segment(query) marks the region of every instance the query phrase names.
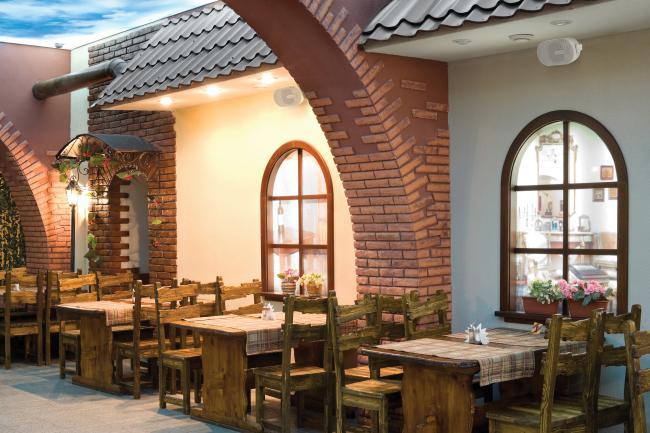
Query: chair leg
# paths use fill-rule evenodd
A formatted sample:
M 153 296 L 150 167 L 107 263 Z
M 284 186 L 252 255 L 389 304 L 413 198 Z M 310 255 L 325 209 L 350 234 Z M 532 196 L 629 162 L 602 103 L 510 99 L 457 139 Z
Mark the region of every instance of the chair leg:
M 75 362 L 75 372 L 77 376 L 81 376 L 81 341 L 79 337 L 75 342 L 74 350 Z
M 388 399 L 384 396 L 380 410 L 378 416 L 379 420 L 379 424 L 378 433 L 388 433 L 389 429 L 389 410 Z
M 255 409 L 256 423 L 263 429 L 262 423 L 264 418 L 264 388 L 262 385 L 261 380 L 256 374 L 255 381 L 256 390 Z
M 180 375 L 182 395 L 183 401 L 183 411 L 186 415 L 190 415 L 190 364 L 186 360 L 183 364 Z
M 281 399 L 281 433 L 290 433 L 291 417 L 291 394 L 288 385 L 284 384 L 283 383 L 283 387 Z
M 296 427 L 301 428 L 304 426 L 303 414 L 304 414 L 305 403 L 304 392 L 296 392 Z
M 43 339 L 42 328 L 40 328 L 36 338 L 36 342 L 37 362 L 39 366 L 43 366 Z
M 166 368 L 163 364 L 162 358 L 159 358 L 159 378 L 158 382 L 159 394 L 159 407 L 164 410 L 166 407 L 165 395 L 166 391 Z
M 65 347 L 63 339 L 60 333 L 59 344 L 59 368 L 60 378 L 63 379 L 66 377 L 66 354 Z
M 117 383 L 122 383 L 123 381 L 123 359 L 120 353 L 116 351 L 115 358 L 115 379 Z
M 200 404 L 201 402 L 201 388 L 202 370 L 198 368 L 194 368 L 194 400 L 196 404 Z
M 47 366 L 51 365 L 51 319 L 49 318 L 50 312 L 46 310 L 46 315 L 47 315 L 46 319 L 45 330 L 45 362 Z
M 331 415 L 332 404 L 331 406 L 332 400 L 331 402 L 332 395 L 331 390 L 330 381 L 326 381 L 325 388 L 325 397 L 323 411 L 323 417 L 324 415 L 323 424 L 323 433 L 331 433 Z
M 134 399 L 140 399 L 141 395 L 141 372 L 140 361 L 138 357 L 134 355 L 132 359 L 133 371 L 133 395 Z
M 344 433 L 345 430 L 344 425 L 344 419 L 346 415 L 343 409 L 342 398 L 341 394 L 337 392 L 336 397 L 336 433 Z
M 10 369 L 11 367 L 11 339 L 10 330 L 5 331 L 5 358 L 4 365 L 5 369 Z

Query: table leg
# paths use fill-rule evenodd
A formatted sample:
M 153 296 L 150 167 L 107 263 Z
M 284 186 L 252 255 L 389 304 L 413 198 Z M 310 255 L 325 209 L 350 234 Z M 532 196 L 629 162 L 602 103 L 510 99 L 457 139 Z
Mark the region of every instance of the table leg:
M 472 374 L 455 373 L 442 369 L 431 368 L 409 363 L 404 365 L 404 374 L 402 384 L 402 396 L 404 419 L 404 433 L 471 433 L 473 424 L 474 404 L 474 397 L 472 389 Z
M 72 378 L 73 382 L 77 384 L 113 393 L 119 392 L 119 387 L 113 383 L 112 337 L 112 331 L 110 327 L 106 325 L 106 318 L 102 315 L 95 316 L 82 316 L 80 322 L 81 346 L 81 376 L 76 376 Z
M 203 403 L 203 408 L 193 409 L 192 415 L 200 419 L 235 428 L 252 431 L 257 430 L 256 426 L 247 420 L 246 372 L 248 364 L 245 338 L 237 337 L 230 337 L 214 334 L 204 334 L 202 348 L 202 362 L 204 382 L 202 391 Z

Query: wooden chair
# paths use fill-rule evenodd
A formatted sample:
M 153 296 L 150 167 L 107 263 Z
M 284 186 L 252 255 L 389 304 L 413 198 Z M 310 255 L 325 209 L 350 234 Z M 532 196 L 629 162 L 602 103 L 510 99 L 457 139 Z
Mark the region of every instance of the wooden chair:
M 167 403 L 181 405 L 185 414 L 190 414 L 190 401 L 191 373 L 201 369 L 201 349 L 197 347 L 182 348 L 175 348 L 176 343 L 172 337 L 169 342 L 166 337 L 165 325 L 178 320 L 200 316 L 200 307 L 195 301 L 198 294 L 198 288 L 197 284 L 181 285 L 177 287 L 159 287 L 157 283 L 154 290 L 155 298 L 158 345 L 159 373 L 159 407 L 165 409 Z M 167 394 L 166 380 L 169 369 L 173 372 L 180 371 L 182 398 Z M 176 394 L 176 386 L 175 375 L 172 375 L 170 394 Z M 195 399 L 200 397 L 199 381 L 195 379 Z M 170 303 L 170 308 L 164 308 L 165 303 Z M 198 338 L 194 338 L 195 344 L 198 344 Z M 188 300 L 194 298 L 194 303 Z
M 489 423 L 489 431 L 495 433 L 527 433 L 538 432 L 543 433 L 560 432 L 565 433 L 572 432 L 597 433 L 598 392 L 601 372 L 600 357 L 603 348 L 604 332 L 604 310 L 595 310 L 589 319 L 573 322 L 558 314 L 553 316 L 547 334 L 548 348 L 542 359 L 542 367 L 543 381 L 541 401 L 537 402 L 514 404 L 486 412 Z M 560 399 L 554 398 L 557 376 L 572 376 L 584 373 L 584 387 L 582 393 L 570 399 L 566 398 Z M 587 353 L 577 354 L 562 352 L 561 344 L 563 340 L 587 342 Z
M 133 275 L 129 270 L 125 272 L 112 275 L 103 275 L 97 271 L 96 273 L 98 298 L 105 301 L 114 300 L 133 299 L 134 292 L 133 285 L 134 284 Z
M 4 277 L 5 284 L 3 297 L 4 305 L 3 325 L 0 329 L 0 335 L 4 336 L 5 359 L 4 364 L 5 369 L 10 369 L 12 357 L 11 348 L 11 337 L 25 337 L 25 356 L 29 355 L 29 341 L 34 337 L 38 364 L 43 364 L 43 351 L 42 347 L 43 331 L 43 304 L 44 275 L 42 271 L 35 275 L 19 274 L 14 276 L 11 271 L 7 271 Z M 35 309 L 35 316 L 12 317 L 16 306 L 30 306 Z M 18 291 L 12 291 L 12 284 L 18 284 L 23 288 Z M 24 290 L 24 288 L 35 288 L 35 290 Z
M 239 286 L 224 286 L 222 278 L 217 280 L 220 285 L 217 295 L 216 307 L 217 309 L 217 315 L 234 314 L 254 314 L 261 313 L 263 305 L 261 300 L 262 288 L 262 283 L 258 280 L 254 280 L 249 283 L 243 283 Z M 246 297 L 253 296 L 254 303 L 252 304 L 229 310 L 226 309 L 226 301 L 248 298 Z
M 404 316 L 404 307 L 402 297 L 396 297 L 388 295 L 376 294 L 377 295 L 365 294 L 364 300 L 356 302 L 378 302 L 378 312 L 376 316 L 370 316 L 367 318 L 379 327 L 379 339 L 371 344 L 379 344 L 383 339 L 394 340 L 404 339 L 404 323 L 397 322 L 394 320 L 384 320 L 384 314 L 393 316 L 398 315 Z M 400 380 L 403 374 L 403 367 L 394 361 L 388 360 L 371 359 L 368 365 L 359 365 L 355 367 L 346 368 L 345 374 L 347 382 L 379 378 L 394 379 Z
M 422 338 L 437 338 L 451 333 L 451 325 L 447 319 L 448 307 L 448 302 L 447 295 L 444 291 L 438 290 L 435 295 L 424 301 L 420 302 L 418 292 L 413 291 L 403 297 L 405 321 L 405 336 L 407 340 Z M 430 323 L 435 318 L 437 318 L 437 323 Z
M 622 400 L 604 395 L 598 395 L 598 428 L 604 428 L 620 424 L 624 424 L 626 433 L 632 424 L 630 408 L 630 389 L 626 380 L 624 388 L 624 399 Z M 618 315 L 611 313 L 605 313 L 605 333 L 610 335 L 615 334 L 620 334 L 624 336 L 628 331 L 628 321 L 632 321 L 635 325 L 635 329 L 640 329 L 641 317 L 641 305 L 633 305 L 629 313 Z M 601 367 L 627 366 L 626 346 L 614 346 L 606 344 L 603 349 L 601 360 Z
M 268 428 L 286 433 L 290 432 L 291 393 L 295 393 L 298 400 L 297 424 L 300 428 L 302 419 L 303 391 L 320 389 L 324 391 L 324 410 L 323 429 L 325 433 L 330 433 L 329 423 L 331 418 L 331 388 L 328 384 L 332 374 L 331 365 L 331 354 L 327 348 L 328 335 L 327 326 L 318 326 L 294 323 L 294 313 L 317 314 L 327 314 L 327 299 L 316 299 L 300 298 L 290 295 L 285 298 L 284 309 L 285 316 L 282 360 L 281 366 L 262 367 L 255 370 L 256 402 L 256 422 L 264 429 Z M 292 364 L 292 349 L 300 345 L 322 343 L 325 347 L 322 365 L 305 364 L 297 362 Z M 280 390 L 281 408 L 281 426 L 276 426 L 266 421 L 264 415 L 264 398 L 266 389 Z
M 148 365 L 150 377 L 148 383 L 152 384 L 156 378 L 153 372 L 154 368 L 157 364 L 158 354 L 158 340 L 147 335 L 143 334 L 142 322 L 150 318 L 147 314 L 143 314 L 142 307 L 142 298 L 155 298 L 155 284 L 143 285 L 139 279 L 134 285 L 134 294 L 133 327 L 132 338 L 128 341 L 118 341 L 114 343 L 114 350 L 116 383 L 123 388 L 132 393 L 134 398 L 139 399 L 141 395 L 141 387 L 143 384 L 141 378 L 142 373 L 141 369 L 142 361 L 146 361 Z M 124 376 L 123 369 L 123 360 L 128 358 L 131 362 L 133 373 L 132 381 L 128 381 Z
M 57 295 L 55 299 L 50 298 L 50 305 L 59 304 L 85 302 L 96 302 L 98 297 L 96 290 L 96 278 L 95 274 L 80 275 L 72 278 L 63 278 L 63 273 L 57 273 L 56 286 L 57 292 L 51 295 Z M 54 325 L 46 326 L 46 333 L 56 325 L 59 337 L 59 361 L 60 377 L 65 379 L 66 373 L 66 353 L 73 352 L 75 359 L 75 368 L 74 372 L 77 376 L 81 374 L 81 336 L 78 321 L 60 321 Z M 47 334 L 46 341 L 51 337 Z M 88 291 L 83 291 L 87 288 Z
M 378 316 L 378 299 L 367 298 L 355 305 L 347 306 L 339 306 L 335 293 L 331 291 L 328 296 L 328 311 L 335 372 L 336 402 L 336 432 L 341 433 L 345 431 L 345 416 L 344 407 L 359 408 L 373 412 L 372 421 L 372 433 L 387 433 L 389 421 L 389 402 L 401 398 L 401 381 L 382 379 L 371 379 L 347 383 L 343 363 L 344 352 L 357 348 L 364 344 L 371 344 L 379 339 L 380 327 L 376 321 L 373 325 L 372 316 Z M 366 326 L 350 332 L 345 332 L 345 325 L 360 319 L 366 319 Z
M 197 301 L 200 306 L 201 312 L 201 316 L 210 316 L 219 315 L 217 306 L 218 304 L 218 296 L 219 288 L 223 286 L 223 280 L 221 276 L 217 276 L 214 282 L 206 283 L 202 283 L 198 281 L 184 278 L 181 283 L 182 285 L 191 284 L 198 284 L 198 297 Z
M 58 285 L 60 280 L 75 278 L 82 274 L 79 272 L 70 272 L 46 271 L 46 277 L 45 300 L 45 313 L 44 317 L 45 327 L 45 361 L 46 365 L 51 365 L 51 342 L 51 335 L 59 333 L 59 326 L 56 320 L 56 313 L 54 307 L 58 301 L 59 292 Z
M 646 418 L 644 400 L 644 394 L 650 392 L 650 369 L 641 369 L 641 358 L 650 355 L 650 331 L 639 331 L 633 319 L 626 322 L 627 330 L 625 334 L 626 362 L 627 366 L 626 379 L 630 393 L 631 416 L 632 420 L 631 424 L 632 429 L 625 430 L 629 433 L 647 433 L 648 429 Z

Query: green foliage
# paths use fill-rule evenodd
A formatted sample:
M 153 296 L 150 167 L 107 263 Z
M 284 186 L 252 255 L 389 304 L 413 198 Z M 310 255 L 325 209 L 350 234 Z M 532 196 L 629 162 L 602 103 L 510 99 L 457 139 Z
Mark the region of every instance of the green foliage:
M 551 280 L 540 280 L 538 279 L 531 282 L 529 286 L 530 296 L 534 297 L 539 302 L 543 304 L 549 304 L 553 302 L 558 301 L 563 299 L 563 295 L 555 283 Z
M 25 266 L 25 250 L 24 237 L 20 219 L 16 206 L 11 197 L 9 189 L 5 182 L 4 178 L 0 175 L 0 269 L 7 269 Z

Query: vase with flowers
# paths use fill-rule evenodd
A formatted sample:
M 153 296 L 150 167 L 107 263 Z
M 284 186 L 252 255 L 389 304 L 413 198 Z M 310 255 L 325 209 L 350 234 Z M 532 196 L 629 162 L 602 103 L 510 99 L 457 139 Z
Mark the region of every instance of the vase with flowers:
M 301 276 L 298 281 L 299 285 L 303 288 L 305 294 L 310 297 L 318 297 L 322 296 L 323 292 L 324 284 L 324 279 L 320 274 L 316 273 L 308 273 Z
M 607 309 L 609 300 L 614 294 L 613 288 L 603 286 L 600 282 L 593 280 L 589 281 L 579 280 L 575 280 L 570 283 L 565 280 L 558 280 L 557 285 L 562 293 L 568 304 L 569 313 L 572 318 L 585 318 L 590 316 L 592 310 L 600 308 Z
M 536 279 L 529 284 L 529 296 L 524 296 L 523 299 L 524 312 L 531 314 L 540 314 L 548 316 L 558 313 L 559 303 L 563 298 L 563 294 L 555 283 L 551 280 L 546 280 Z
M 281 288 L 283 294 L 295 294 L 296 290 L 296 284 L 299 278 L 299 275 L 297 270 L 290 268 L 286 270 L 277 274 L 277 276 L 281 281 Z

